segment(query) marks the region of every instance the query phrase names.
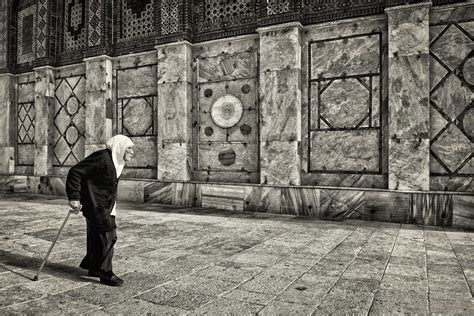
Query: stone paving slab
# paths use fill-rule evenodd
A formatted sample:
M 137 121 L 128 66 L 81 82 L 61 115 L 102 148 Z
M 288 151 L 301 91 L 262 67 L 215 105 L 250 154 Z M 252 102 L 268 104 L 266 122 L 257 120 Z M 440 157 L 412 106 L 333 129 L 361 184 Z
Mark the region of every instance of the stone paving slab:
M 98 315 L 120 314 L 181 315 L 256 315 L 397 314 L 441 314 L 474 315 L 474 301 L 472 293 L 474 282 L 474 233 L 469 231 L 400 224 L 358 221 L 330 222 L 298 217 L 161 206 L 152 204 L 120 203 L 118 207 L 118 235 L 113 270 L 126 281 L 123 287 L 115 288 L 100 284 L 97 278 L 88 277 L 86 272 L 78 267 L 86 248 L 85 222 L 81 216 L 71 216 L 38 281 L 31 281 L 67 212 L 65 199 L 37 195 L 0 193 L 0 214 L 2 221 L 0 232 L 0 314 L 75 314 Z

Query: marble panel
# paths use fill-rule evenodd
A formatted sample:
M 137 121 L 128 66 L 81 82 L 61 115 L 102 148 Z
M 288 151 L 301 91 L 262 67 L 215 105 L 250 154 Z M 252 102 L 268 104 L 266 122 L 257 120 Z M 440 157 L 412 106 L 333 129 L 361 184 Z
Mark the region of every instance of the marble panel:
M 228 171 L 194 171 L 193 176 L 193 180 L 209 182 L 239 183 L 259 183 L 260 179 L 259 173 L 258 171 L 252 172 L 248 172 L 240 171 L 242 172 Z
M 111 89 L 112 84 L 111 80 L 113 75 L 112 62 L 109 58 L 96 58 L 98 59 L 88 60 L 86 63 L 87 78 L 86 87 L 87 91 L 106 91 Z
M 298 153 L 298 144 L 296 141 L 282 142 L 278 142 L 260 142 L 260 165 L 261 171 L 260 176 L 261 178 L 260 183 L 266 184 L 285 185 L 300 185 L 300 174 L 301 164 L 300 157 Z
M 75 64 L 73 65 L 56 68 L 55 69 L 55 74 L 56 78 L 61 78 L 77 76 L 84 75 L 86 72 L 87 63 L 78 63 L 80 64 Z
M 255 78 L 250 79 L 238 79 L 230 81 L 226 81 L 211 83 L 202 83 L 198 85 L 199 95 L 199 109 L 200 113 L 206 114 L 210 113 L 213 104 L 220 98 L 226 95 L 230 94 L 236 97 L 241 101 L 243 108 L 249 110 L 258 108 L 257 97 L 257 83 Z
M 11 146 L 0 146 L 0 173 L 7 174 L 13 174 L 15 169 L 15 147 Z
M 157 55 L 158 65 L 157 74 L 158 84 L 174 82 L 192 82 L 192 47 L 187 43 L 177 43 L 175 44 L 157 48 Z
M 447 78 L 436 90 L 431 93 L 431 101 L 449 118 L 453 121 L 458 117 L 471 102 L 471 92 L 468 86 L 461 81 L 457 76 L 452 73 L 447 76 Z
M 17 149 L 18 147 L 17 156 L 17 163 L 21 165 L 33 165 L 34 163 L 35 156 L 34 145 L 32 144 L 22 145 L 18 144 Z
M 255 142 L 258 140 L 259 127 L 258 129 L 258 113 L 257 109 L 252 109 L 250 110 L 244 110 L 243 115 L 241 119 L 237 125 L 228 129 L 227 130 L 227 140 L 232 142 L 235 141 L 248 142 L 246 143 Z M 205 140 L 203 137 L 201 140 Z
M 248 186 L 244 186 L 244 203 L 243 210 L 246 212 L 258 212 L 281 213 L 281 201 L 282 203 L 281 195 L 282 189 L 277 187 Z
M 197 44 L 193 45 L 193 58 L 202 58 L 215 56 L 223 54 L 234 54 L 247 51 L 254 51 L 258 50 L 259 46 L 259 39 L 256 34 L 254 38 L 240 38 L 232 39 L 226 38 L 225 40 L 208 43 Z
M 432 107 L 430 110 L 430 135 L 431 139 L 433 139 L 437 136 L 439 132 L 443 130 L 449 122 L 434 108 Z
M 34 167 L 33 165 L 27 166 L 22 166 L 16 165 L 15 168 L 15 172 L 16 174 L 20 174 L 24 175 L 33 174 Z
M 230 55 L 226 54 L 219 55 L 214 57 L 202 58 L 197 59 L 197 79 L 199 83 L 203 82 L 231 80 L 233 79 L 253 77 L 257 75 L 257 56 L 256 52 L 244 52 Z
M 106 99 L 106 94 L 100 91 L 88 91 L 86 95 L 86 104 L 85 135 L 86 140 L 90 144 L 102 144 L 106 143 L 107 137 L 107 129 L 105 128 L 106 114 L 106 104 L 111 101 Z
M 144 201 L 147 203 L 154 203 L 170 205 L 172 204 L 173 194 L 173 188 L 174 184 L 170 182 L 152 182 L 144 185 Z
M 196 195 L 197 194 L 196 190 L 197 184 L 189 183 L 174 183 L 172 191 L 172 205 L 186 207 L 201 206 L 200 202 L 198 206 L 198 201 L 199 201 Z
M 379 130 L 355 130 L 353 131 L 316 131 L 312 132 L 310 160 L 310 170 L 319 172 L 330 171 L 378 172 L 380 168 L 379 161 Z
M 240 186 L 209 185 L 203 184 L 201 187 L 201 202 L 203 208 L 213 208 L 229 210 L 238 211 L 243 211 L 244 200 L 245 192 L 244 187 Z
M 474 211 L 473 213 L 474 205 L 474 195 L 466 195 L 468 196 L 460 195 L 452 195 L 453 205 L 453 210 L 452 227 L 460 227 L 468 229 L 474 229 Z
M 260 90 L 260 107 L 261 119 L 260 124 L 261 128 L 260 132 L 262 141 L 297 141 L 301 139 L 301 109 L 300 70 L 296 69 L 291 70 L 273 71 L 261 73 Z
M 148 65 L 146 66 L 142 66 L 138 68 L 133 68 L 121 70 L 117 70 L 116 76 L 117 84 L 117 97 L 120 98 L 133 97 L 138 96 L 153 95 L 157 95 L 157 87 L 156 83 L 157 79 L 157 65 Z
M 52 150 L 51 146 L 47 145 L 35 145 L 35 157 L 34 170 L 34 174 L 39 176 L 42 175 L 47 175 L 51 170 L 52 154 Z
M 382 111 L 382 114 L 381 111 L 381 106 L 382 106 L 381 102 L 382 92 L 380 88 L 381 84 L 381 77 L 372 77 L 372 113 L 371 126 L 375 127 L 379 127 L 383 124 L 381 124 L 382 117 L 381 116 L 387 111 Z M 382 89 L 384 89 L 384 86 L 382 85 Z
M 252 143 L 246 144 L 240 143 L 199 143 L 198 160 L 198 170 L 231 171 L 238 171 L 251 172 L 257 170 L 258 162 L 258 143 Z
M 429 139 L 389 139 L 389 189 L 398 190 L 429 190 Z
M 447 30 L 431 44 L 430 49 L 431 53 L 435 54 L 439 59 L 453 71 L 458 67 L 471 51 L 472 41 L 467 34 L 466 34 L 454 24 L 449 26 Z
M 35 114 L 36 112 L 35 121 L 35 144 L 40 145 L 47 145 L 49 141 L 48 136 L 52 121 L 52 116 L 50 112 L 54 109 L 55 99 L 55 87 L 54 70 L 47 68 L 42 68 L 36 71 L 37 78 L 35 86 Z
M 281 188 L 281 213 L 284 214 L 303 216 L 319 217 L 320 197 L 320 190 L 316 189 L 283 188 Z
M 393 10 L 387 11 L 388 20 L 389 50 L 389 56 L 406 56 L 415 55 L 423 53 L 428 53 L 429 45 L 429 7 L 425 6 L 426 7 L 413 8 L 409 10 Z
M 281 28 L 274 30 L 265 31 L 260 33 L 260 68 L 263 72 L 270 71 L 277 71 L 287 69 L 301 69 L 301 52 L 300 29 L 296 26 L 289 26 L 286 28 Z
M 349 75 L 359 75 L 371 73 L 376 73 L 380 72 L 380 34 L 374 34 L 372 35 L 364 35 L 339 39 L 333 39 L 312 43 L 310 47 L 311 59 L 311 79 L 337 77 Z
M 451 22 L 455 22 L 463 20 L 467 20 L 472 19 L 472 16 L 474 16 L 474 6 L 470 3 L 466 3 L 458 6 L 439 8 L 434 7 L 430 15 L 429 20 L 430 24 L 434 24 Z
M 121 180 L 118 185 L 117 200 L 119 201 L 144 202 L 144 182 L 140 181 L 133 181 Z
M 158 146 L 158 179 L 163 180 L 180 180 L 185 181 L 190 180 L 191 168 L 191 148 L 189 144 L 179 143 L 163 143 Z
M 430 175 L 430 190 L 437 191 L 447 191 L 470 192 L 474 192 L 474 182 L 472 177 L 461 177 L 449 176 L 451 177 L 443 176 L 436 176 Z
M 389 108 L 390 106 L 389 120 L 390 138 L 394 135 L 400 138 L 413 138 L 417 137 L 424 138 L 428 138 L 429 132 L 429 111 L 430 107 L 429 102 L 429 55 L 425 54 L 419 56 L 403 56 L 396 58 L 390 58 L 389 63 Z
M 35 76 L 35 72 L 29 72 L 25 73 L 19 74 L 17 76 L 17 82 L 18 84 L 23 83 L 35 82 L 36 78 Z
M 114 69 L 121 69 L 125 68 L 136 67 L 153 64 L 157 64 L 158 58 L 156 51 L 150 51 L 148 52 L 135 54 L 127 55 L 114 59 L 114 64 L 113 62 Z
M 474 21 L 472 21 L 468 22 L 458 23 L 458 24 L 461 28 L 467 32 L 472 36 L 474 35 Z M 474 7 L 472 7 L 471 10 L 472 13 L 474 13 Z
M 28 176 L 27 179 L 27 189 L 28 193 L 37 194 L 39 193 L 39 191 L 41 184 L 41 177 L 32 176 Z
M 17 95 L 17 99 L 18 103 L 27 102 L 34 102 L 35 95 L 34 88 L 35 85 L 34 82 L 30 82 L 32 83 L 23 84 L 19 84 L 18 86 Z
M 161 141 L 179 143 L 190 143 L 192 136 L 192 88 L 190 82 L 173 82 L 175 83 L 159 84 L 158 88 L 158 136 Z
M 361 213 L 365 213 L 365 209 L 366 203 L 363 191 L 336 190 L 324 189 L 320 189 L 320 205 L 319 218 L 324 219 L 336 220 L 353 219 L 357 219 L 361 218 Z
M 41 194 L 48 195 L 61 196 L 65 197 L 66 195 L 65 182 L 66 184 L 66 178 L 60 177 L 48 177 L 42 176 L 44 177 L 40 177 L 40 182 L 38 185 L 38 193 Z
M 404 223 L 408 223 L 408 215 L 410 207 L 410 195 L 405 193 L 368 191 L 365 191 L 364 194 L 366 203 L 364 212 L 361 215 L 361 219 L 365 220 Z
M 429 26 L 429 32 L 430 44 L 436 39 L 441 32 L 442 30 L 446 28 L 446 25 L 438 25 L 436 26 Z
M 347 187 L 370 188 L 387 188 L 388 184 L 386 175 L 346 174 L 334 174 L 312 173 L 302 174 L 302 184 L 306 185 L 321 186 Z
M 453 219 L 453 195 L 445 194 L 434 194 L 412 193 L 410 196 L 410 207 L 408 217 L 408 222 L 414 224 L 447 227 L 451 227 Z

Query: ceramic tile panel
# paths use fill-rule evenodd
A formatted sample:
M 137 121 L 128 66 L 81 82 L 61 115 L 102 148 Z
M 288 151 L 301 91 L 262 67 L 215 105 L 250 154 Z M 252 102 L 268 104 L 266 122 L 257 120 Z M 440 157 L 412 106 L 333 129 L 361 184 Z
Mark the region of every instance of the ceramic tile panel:
M 429 140 L 425 139 L 390 139 L 389 146 L 390 146 L 389 155 L 389 188 L 396 190 L 429 190 Z
M 159 84 L 158 87 L 158 127 L 158 137 L 160 142 L 191 143 L 192 133 L 192 88 L 190 82 L 176 82 L 174 83 Z
M 175 43 L 171 45 L 166 45 L 162 47 L 157 47 L 157 57 L 158 63 L 157 74 L 158 84 L 174 82 L 191 82 L 192 70 L 192 46 L 185 42 L 183 43 Z
M 201 187 L 201 191 L 202 207 L 207 208 L 215 208 L 229 210 L 239 211 L 243 211 L 244 200 L 244 196 L 245 192 L 243 187 L 223 185 L 219 186 L 215 185 L 204 185 L 204 183 Z
M 190 179 L 191 169 L 191 149 L 189 144 L 181 143 L 160 143 L 158 146 L 158 179 L 163 180 L 180 180 L 185 181 Z
M 144 183 L 140 181 L 129 181 L 121 179 L 118 186 L 117 199 L 119 201 L 144 202 Z
M 474 229 L 474 214 L 472 211 L 474 208 L 474 195 L 453 195 L 452 198 L 453 207 L 452 222 L 452 227 L 459 227 L 469 229 Z
M 298 154 L 298 145 L 296 141 L 282 142 L 260 142 L 260 149 L 261 161 L 260 159 L 261 172 L 260 176 L 261 178 L 260 182 L 264 184 L 296 185 L 300 185 L 300 158 Z
M 199 145 L 198 170 L 229 171 L 237 171 L 252 172 L 258 170 L 258 143 L 252 143 L 247 144 L 237 143 L 207 143 L 203 142 Z
M 447 194 L 433 194 L 411 193 L 410 196 L 410 207 L 408 217 L 409 223 L 434 226 L 451 227 L 453 219 L 453 195 Z
M 262 31 L 260 34 L 260 66 L 263 72 L 270 71 L 275 71 L 287 69 L 301 69 L 301 55 L 300 30 L 298 26 L 290 26 L 273 30 L 272 30 L 270 26 L 268 31 Z
M 149 95 L 157 95 L 157 65 L 152 64 L 152 65 L 141 66 L 136 68 L 130 68 L 117 70 L 116 77 L 117 75 L 117 97 L 120 98 L 140 96 Z
M 353 131 L 315 131 L 311 133 L 310 170 L 314 172 L 337 171 L 370 172 L 378 172 L 380 168 L 380 157 L 379 140 L 380 134 L 379 130 L 355 130 Z
M 25 63 L 34 61 L 36 57 L 36 33 L 37 29 L 36 25 L 37 17 L 37 5 L 35 4 L 20 10 L 17 15 L 17 25 L 16 29 L 17 35 L 17 44 L 16 57 L 17 63 Z
M 286 214 L 302 216 L 319 217 L 320 209 L 320 189 L 310 189 L 288 188 L 281 188 L 281 213 Z
M 289 69 L 291 70 L 272 71 L 261 73 L 260 82 L 260 103 L 261 119 L 260 123 L 261 129 L 261 141 L 295 141 L 301 139 L 301 110 L 300 69 Z
M 277 187 L 248 186 L 244 186 L 244 203 L 243 210 L 247 212 L 258 212 L 281 213 L 282 201 L 281 196 L 282 189 Z
M 213 81 L 221 81 L 242 78 L 254 77 L 257 73 L 257 56 L 255 52 L 243 52 L 231 55 L 227 54 L 224 54 L 212 57 L 197 59 L 197 71 L 198 77 L 197 79 L 199 83 Z

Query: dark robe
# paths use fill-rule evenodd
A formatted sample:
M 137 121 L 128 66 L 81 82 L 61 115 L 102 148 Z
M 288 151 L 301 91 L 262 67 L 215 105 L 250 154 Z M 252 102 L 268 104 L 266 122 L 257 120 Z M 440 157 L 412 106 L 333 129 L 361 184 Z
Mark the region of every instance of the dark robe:
M 79 200 L 82 205 L 82 212 L 87 221 L 87 253 L 80 265 L 82 268 L 95 271 L 101 270 L 107 272 L 112 271 L 112 264 L 113 248 L 117 239 L 116 234 L 116 230 L 115 217 L 110 215 L 116 199 L 118 180 L 116 176 L 116 171 L 113 162 L 110 150 L 106 149 L 93 153 L 70 169 L 67 177 L 66 186 L 67 196 L 69 200 Z

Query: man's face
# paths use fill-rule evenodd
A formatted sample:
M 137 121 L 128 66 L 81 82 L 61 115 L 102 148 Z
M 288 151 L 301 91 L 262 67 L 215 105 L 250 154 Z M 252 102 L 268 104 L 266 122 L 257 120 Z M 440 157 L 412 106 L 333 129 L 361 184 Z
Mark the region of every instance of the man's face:
M 127 162 L 131 160 L 135 155 L 135 154 L 133 146 L 128 146 L 130 147 L 127 147 L 123 158 L 125 162 Z

